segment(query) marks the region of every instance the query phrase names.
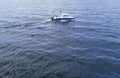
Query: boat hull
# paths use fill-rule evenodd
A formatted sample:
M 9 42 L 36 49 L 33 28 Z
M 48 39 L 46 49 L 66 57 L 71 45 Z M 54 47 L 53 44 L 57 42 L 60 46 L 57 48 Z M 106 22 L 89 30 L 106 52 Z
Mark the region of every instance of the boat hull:
M 73 20 L 75 18 L 54 18 L 53 16 L 52 20 L 55 21 L 66 22 Z

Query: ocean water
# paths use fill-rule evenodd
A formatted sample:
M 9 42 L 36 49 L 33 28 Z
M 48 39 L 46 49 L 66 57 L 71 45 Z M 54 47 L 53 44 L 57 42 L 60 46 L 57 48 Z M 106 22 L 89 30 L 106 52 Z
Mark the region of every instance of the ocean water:
M 0 78 L 120 78 L 120 0 L 0 0 Z M 53 16 L 58 14 L 60 9 L 64 12 L 68 13 L 76 18 L 75 20 L 67 23 L 63 23 L 53 22 L 49 19 Z

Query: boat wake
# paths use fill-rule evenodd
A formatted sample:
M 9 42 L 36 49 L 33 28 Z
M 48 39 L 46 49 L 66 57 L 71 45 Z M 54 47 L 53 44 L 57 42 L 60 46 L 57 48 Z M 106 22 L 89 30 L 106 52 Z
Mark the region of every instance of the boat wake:
M 43 19 L 42 23 L 50 23 L 52 20 L 49 18 L 44 20 Z

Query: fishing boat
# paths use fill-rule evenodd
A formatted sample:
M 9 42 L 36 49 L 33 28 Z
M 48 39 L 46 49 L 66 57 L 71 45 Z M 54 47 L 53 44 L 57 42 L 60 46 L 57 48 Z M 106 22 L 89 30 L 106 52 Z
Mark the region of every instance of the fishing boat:
M 62 13 L 58 16 L 56 16 L 52 17 L 52 21 L 53 21 L 66 22 L 70 21 L 74 19 L 75 19 L 75 18 L 71 16 L 67 13 Z

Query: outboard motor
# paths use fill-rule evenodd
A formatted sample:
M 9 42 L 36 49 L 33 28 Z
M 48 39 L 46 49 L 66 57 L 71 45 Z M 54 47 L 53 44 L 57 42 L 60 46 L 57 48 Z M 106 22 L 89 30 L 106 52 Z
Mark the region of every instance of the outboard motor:
M 53 22 L 54 18 L 54 17 L 52 17 L 51 19 Z

